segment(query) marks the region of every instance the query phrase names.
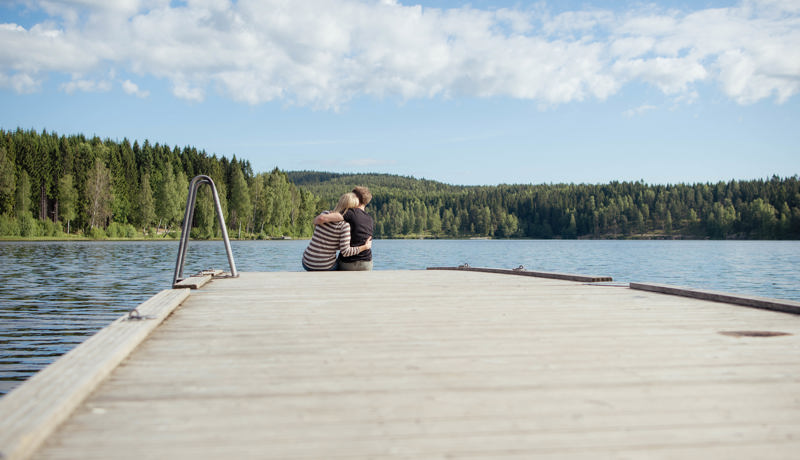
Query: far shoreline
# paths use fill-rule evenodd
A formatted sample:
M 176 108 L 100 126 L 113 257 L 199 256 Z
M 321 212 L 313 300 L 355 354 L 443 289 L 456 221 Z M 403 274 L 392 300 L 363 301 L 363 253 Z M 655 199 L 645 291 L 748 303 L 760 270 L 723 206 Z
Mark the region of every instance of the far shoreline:
M 800 241 L 795 239 L 783 239 L 713 238 L 682 235 L 662 236 L 636 236 L 589 238 L 585 237 L 573 238 L 505 238 L 483 237 L 439 237 L 425 236 L 375 237 L 374 240 L 442 240 L 465 241 Z M 106 242 L 148 242 L 179 243 L 181 237 L 157 238 L 94 238 L 81 236 L 71 237 L 0 237 L 0 243 L 11 242 Z M 229 241 L 310 241 L 310 237 L 271 237 L 269 238 L 230 238 Z M 211 238 L 207 239 L 189 239 L 194 242 L 213 241 L 223 241 L 223 238 Z

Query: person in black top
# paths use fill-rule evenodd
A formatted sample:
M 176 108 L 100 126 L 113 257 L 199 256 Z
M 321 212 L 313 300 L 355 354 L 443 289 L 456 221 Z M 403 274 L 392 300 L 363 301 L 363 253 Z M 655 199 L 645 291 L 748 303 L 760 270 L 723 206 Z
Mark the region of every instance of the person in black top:
M 351 230 L 351 246 L 357 246 L 362 245 L 371 240 L 374 232 L 374 221 L 365 211 L 365 207 L 370 201 L 372 196 L 368 188 L 359 186 L 354 188 L 352 192 L 359 198 L 359 206 L 349 209 L 343 216 L 344 220 L 350 224 Z M 371 248 L 352 256 L 344 257 L 340 254 L 338 261 L 338 270 L 360 271 L 372 270 L 373 265 Z
M 366 244 L 367 240 L 371 242 L 374 230 L 374 221 L 365 211 L 365 207 L 370 201 L 372 197 L 371 193 L 367 187 L 358 186 L 354 188 L 352 192 L 359 198 L 359 206 L 350 209 L 342 215 L 337 213 L 330 213 L 322 215 L 316 217 L 314 223 L 317 225 L 328 222 L 333 222 L 343 220 L 350 224 L 351 234 L 351 246 L 360 246 Z M 371 248 L 350 257 L 344 257 L 340 254 L 338 260 L 338 270 L 359 271 L 363 271 L 372 270 L 373 265 Z

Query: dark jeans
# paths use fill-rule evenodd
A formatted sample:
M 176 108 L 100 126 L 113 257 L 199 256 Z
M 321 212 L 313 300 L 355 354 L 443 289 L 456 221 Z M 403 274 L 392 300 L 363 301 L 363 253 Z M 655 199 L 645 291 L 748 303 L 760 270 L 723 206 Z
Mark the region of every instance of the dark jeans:
M 338 261 L 338 270 L 349 271 L 371 271 L 373 267 L 373 261 L 360 261 L 348 262 Z

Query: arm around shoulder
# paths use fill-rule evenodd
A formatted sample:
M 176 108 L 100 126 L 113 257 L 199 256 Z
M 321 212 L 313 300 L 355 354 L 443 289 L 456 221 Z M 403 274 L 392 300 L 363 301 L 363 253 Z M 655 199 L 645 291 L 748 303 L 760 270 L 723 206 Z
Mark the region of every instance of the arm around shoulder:
M 344 220 L 342 214 L 336 213 L 330 212 L 332 213 L 324 213 L 317 216 L 314 220 L 314 225 L 320 225 L 325 223 L 338 222 Z

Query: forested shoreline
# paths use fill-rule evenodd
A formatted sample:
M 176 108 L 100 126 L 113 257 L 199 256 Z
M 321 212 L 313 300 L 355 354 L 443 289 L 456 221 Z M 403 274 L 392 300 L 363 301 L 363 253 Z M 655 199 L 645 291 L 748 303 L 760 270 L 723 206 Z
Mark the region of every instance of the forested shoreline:
M 190 178 L 206 173 L 216 182 L 230 235 L 234 238 L 303 238 L 311 236 L 313 218 L 320 210 L 331 208 L 338 197 L 356 185 L 370 186 L 374 198 L 367 211 L 376 219 L 376 238 L 635 238 L 800 239 L 800 182 L 797 176 L 698 184 L 651 185 L 641 182 L 614 182 L 606 184 L 566 184 L 462 186 L 387 174 L 344 174 L 308 171 L 254 173 L 250 161 L 211 155 L 196 148 L 113 140 L 18 129 L 14 131 L 0 130 L 0 238 L 68 237 L 111 238 L 161 238 L 178 236 Z M 198 239 L 219 237 L 210 191 L 205 186 L 199 195 L 192 236 Z
M 318 199 L 309 192 L 298 188 L 289 182 L 286 174 L 276 169 L 271 172 L 254 174 L 249 161 L 218 157 L 189 146 L 182 148 L 144 142 L 115 141 L 80 135 L 60 136 L 54 133 L 18 129 L 12 132 L 0 130 L 0 237 L 67 237 L 76 233 L 92 238 L 161 238 L 179 236 L 190 179 L 199 174 L 210 175 L 217 187 L 224 215 L 232 237 L 310 236 Z M 215 215 L 210 187 L 202 187 L 198 196 L 192 234 L 194 238 L 214 238 L 221 234 Z
M 403 237 L 407 235 L 443 237 L 544 238 L 592 238 L 783 239 L 800 239 L 800 182 L 797 177 L 711 183 L 702 184 L 650 185 L 640 182 L 614 182 L 607 184 L 558 184 L 479 186 L 456 186 L 390 175 L 338 175 L 305 171 L 289 173 L 289 178 L 300 187 L 306 188 L 330 203 L 339 192 L 358 184 L 371 186 L 374 198 L 368 209 L 376 220 L 376 235 L 380 237 Z

